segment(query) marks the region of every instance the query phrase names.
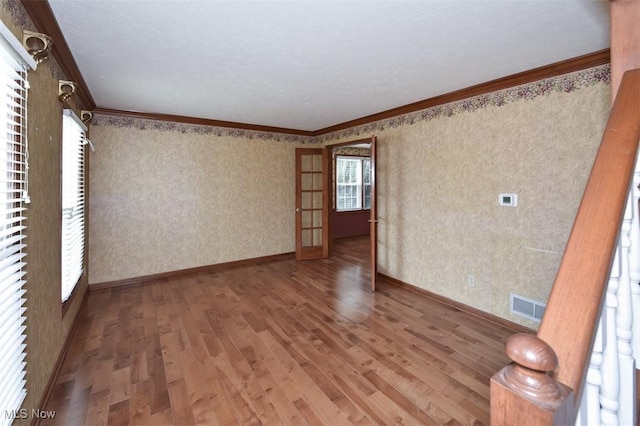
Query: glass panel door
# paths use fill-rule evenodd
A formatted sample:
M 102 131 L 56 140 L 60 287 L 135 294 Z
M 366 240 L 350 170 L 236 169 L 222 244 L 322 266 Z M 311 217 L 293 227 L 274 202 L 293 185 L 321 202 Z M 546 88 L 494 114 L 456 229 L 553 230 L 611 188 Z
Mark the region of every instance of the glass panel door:
M 327 230 L 327 220 L 328 216 L 326 202 L 327 198 L 325 181 L 326 177 L 326 155 L 324 149 L 313 149 L 297 148 L 296 153 L 296 259 L 301 260 L 328 257 Z

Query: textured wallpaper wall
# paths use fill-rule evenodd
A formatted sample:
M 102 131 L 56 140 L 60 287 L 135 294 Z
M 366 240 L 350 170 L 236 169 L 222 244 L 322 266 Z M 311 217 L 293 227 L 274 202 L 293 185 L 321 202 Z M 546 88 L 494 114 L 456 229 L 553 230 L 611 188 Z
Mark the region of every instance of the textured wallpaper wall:
M 217 263 L 294 251 L 294 148 L 305 142 L 331 144 L 376 134 L 379 141 L 378 177 L 379 211 L 379 270 L 387 275 L 488 312 L 534 328 L 537 324 L 509 313 L 510 292 L 544 302 L 547 298 L 608 116 L 609 104 L 609 67 L 600 67 L 426 110 L 308 140 L 289 136 L 102 116 L 95 118 L 91 137 L 98 151 L 92 156 L 90 222 L 90 283 L 99 283 Z M 519 194 L 518 208 L 499 207 L 498 194 L 504 191 Z M 475 287 L 468 286 L 469 274 L 475 278 Z
M 87 289 L 87 276 L 82 277 L 75 296 L 66 314 L 62 316 L 61 293 L 61 205 L 60 176 L 62 104 L 57 97 L 59 79 L 66 79 L 54 59 L 39 64 L 37 70 L 29 72 L 30 89 L 28 96 L 28 132 L 30 161 L 29 178 L 29 190 L 32 202 L 27 207 L 26 287 L 27 345 L 27 396 L 23 406 L 29 411 L 39 406 L 63 346 Z M 0 7 L 0 17 L 18 39 L 22 39 L 22 30 L 37 30 L 22 7 L 20 2 L 3 0 Z M 30 424 L 32 419 L 15 420 L 14 425 Z
M 90 247 L 90 283 L 99 283 L 225 262 L 295 251 L 294 231 L 295 147 L 299 145 L 295 138 L 254 132 L 101 116 L 96 116 L 92 128 L 92 140 L 96 148 L 90 173 L 91 193 L 89 220 L 91 230 Z
M 377 134 L 379 143 L 377 176 L 379 204 L 379 268 L 382 273 L 501 317 L 535 328 L 538 324 L 509 313 L 509 293 L 513 292 L 526 297 L 546 302 L 602 135 L 610 107 L 608 66 L 582 72 L 428 110 L 326 136 L 323 141 L 330 144 Z M 518 193 L 519 205 L 514 208 L 498 206 L 498 194 L 503 192 Z M 468 275 L 475 277 L 475 287 L 468 286 Z

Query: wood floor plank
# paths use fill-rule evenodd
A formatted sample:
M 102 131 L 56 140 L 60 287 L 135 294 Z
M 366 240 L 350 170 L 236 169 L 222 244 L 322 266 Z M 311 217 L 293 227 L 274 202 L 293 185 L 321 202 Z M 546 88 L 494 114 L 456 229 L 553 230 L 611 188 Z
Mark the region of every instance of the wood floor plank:
M 434 425 L 443 424 L 443 422 L 439 422 L 412 402 L 409 398 L 385 380 L 372 370 L 369 370 L 362 375 L 368 380 L 386 396 L 419 422 L 424 425 Z
M 129 401 L 128 399 L 110 405 L 109 409 L 108 418 L 108 425 L 129 425 Z
M 268 373 L 259 366 L 252 346 L 247 346 L 242 349 L 242 353 L 246 361 L 238 361 L 231 363 L 228 358 L 221 356 L 216 358 L 214 362 L 216 367 L 228 378 L 226 384 L 230 389 L 233 388 L 238 398 L 242 398 L 242 405 L 246 405 L 244 412 L 247 421 L 253 424 L 260 423 L 274 424 L 278 422 L 279 417 L 273 406 L 265 396 L 265 390 L 259 382 L 256 373 L 261 376 Z M 238 414 L 242 417 L 242 411 Z
M 133 383 L 129 409 L 130 417 L 129 424 L 134 425 L 145 425 L 150 424 L 151 418 L 151 412 L 149 394 L 149 387 L 147 381 L 141 381 Z
M 304 398 L 300 398 L 296 400 L 295 399 L 294 404 L 298 410 L 304 418 L 308 424 L 313 425 L 318 425 L 322 424 L 326 421 L 315 409 L 312 404 L 308 403 Z
M 276 379 L 287 384 L 286 389 L 289 398 L 294 401 L 299 397 L 308 398 L 316 409 L 320 412 L 328 424 L 348 424 L 344 411 L 334 402 L 340 396 L 333 392 L 327 392 L 326 385 L 326 377 L 323 377 L 316 365 L 302 354 L 302 350 L 291 344 L 284 350 L 274 332 L 265 331 L 260 333 L 260 341 L 264 344 L 265 350 L 273 354 L 268 367 Z M 260 343 L 255 344 L 260 347 Z
M 174 424 L 183 425 L 187 426 L 196 424 L 193 415 L 191 403 L 184 380 L 185 379 L 181 379 L 169 382 L 168 388 L 172 411 L 173 420 Z
M 144 382 L 148 379 L 147 356 L 145 351 L 139 351 L 137 352 L 132 352 L 130 355 L 131 362 L 130 363 L 130 380 L 133 385 L 139 382 Z
M 114 364 L 114 369 L 111 373 L 110 396 L 110 405 L 129 399 L 131 394 L 131 375 L 129 367 L 116 369 Z
M 106 289 L 90 292 L 46 410 L 56 410 L 58 416 L 41 424 L 230 425 L 369 425 L 409 424 L 486 425 L 489 421 L 489 377 L 508 363 L 503 346 L 509 335 L 519 331 L 466 312 L 425 295 L 421 295 L 380 279 L 377 293 L 370 292 L 367 238 L 356 238 L 337 241 L 333 258 L 300 262 L 284 259 L 158 280 L 143 285 Z
M 100 392 L 93 392 L 93 388 L 89 400 L 89 405 L 87 411 L 86 424 L 99 426 L 108 424 L 109 404 L 109 395 L 110 393 L 108 389 Z M 57 408 L 53 408 L 57 411 Z M 69 412 L 68 415 L 72 415 Z
M 336 371 L 330 373 L 331 378 L 349 398 L 352 401 L 363 411 L 372 424 L 384 425 L 392 423 L 391 419 L 378 407 L 373 402 L 369 397 L 373 392 L 367 394 L 368 390 L 363 391 L 364 386 L 361 383 L 362 377 L 346 366 L 343 366 Z

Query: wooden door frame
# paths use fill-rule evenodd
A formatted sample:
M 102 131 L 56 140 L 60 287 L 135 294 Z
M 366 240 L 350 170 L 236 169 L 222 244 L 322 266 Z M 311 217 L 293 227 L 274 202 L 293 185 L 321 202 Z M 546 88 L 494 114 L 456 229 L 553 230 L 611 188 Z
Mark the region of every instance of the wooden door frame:
M 328 223 L 327 227 L 328 235 L 329 256 L 332 256 L 334 240 L 332 233 L 333 225 L 332 205 L 335 195 L 335 182 L 333 178 L 332 168 L 333 166 L 333 152 L 334 148 L 366 143 L 371 145 L 372 139 L 376 138 L 375 134 L 370 137 L 327 145 L 324 147 L 327 151 L 326 157 L 328 162 L 326 186 L 328 189 L 328 197 L 326 206 L 326 210 L 328 213 Z M 375 291 L 374 278 L 377 274 L 377 262 L 376 265 L 370 265 L 372 272 L 372 291 Z M 377 255 L 377 241 L 373 244 L 371 244 L 371 249 L 372 257 L 374 250 Z M 372 198 L 377 196 L 377 190 L 375 194 L 372 193 Z
M 370 252 L 370 256 L 371 291 L 376 292 L 377 274 L 377 266 L 378 250 L 377 237 L 378 233 L 377 226 L 378 221 L 377 212 L 377 185 L 376 181 L 377 167 L 377 137 L 372 134 L 370 145 L 370 165 L 371 175 L 370 179 L 371 193 L 370 216 L 370 239 L 371 243 Z

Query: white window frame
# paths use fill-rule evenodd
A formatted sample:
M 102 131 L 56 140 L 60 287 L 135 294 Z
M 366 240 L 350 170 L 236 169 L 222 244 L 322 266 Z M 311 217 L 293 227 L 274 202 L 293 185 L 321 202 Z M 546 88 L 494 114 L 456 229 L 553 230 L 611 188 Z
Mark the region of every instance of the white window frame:
M 365 206 L 365 191 L 367 186 L 370 187 L 370 175 L 365 177 L 364 168 L 364 162 L 370 162 L 370 157 L 353 156 L 343 155 L 336 155 L 335 198 L 335 207 L 337 212 L 344 212 L 370 209 L 370 204 Z M 354 174 L 346 179 L 345 178 L 341 164 L 347 162 L 352 163 L 355 170 Z M 340 187 L 347 187 L 351 188 L 351 193 L 347 196 L 341 196 L 340 191 Z M 347 203 L 347 199 L 351 201 Z
M 36 69 L 36 64 L 10 30 L 0 20 L 0 97 L 3 111 L 0 112 L 0 190 L 0 349 L 0 410 L 0 426 L 10 425 L 17 414 L 26 396 L 26 309 L 25 305 L 26 263 L 26 205 L 29 201 L 28 190 L 27 96 L 28 92 L 28 69 Z
M 64 109 L 63 113 L 62 164 L 62 225 L 61 256 L 61 299 L 63 303 L 70 298 L 84 272 L 85 220 L 85 147 L 88 141 L 86 137 L 87 127 L 71 109 Z

